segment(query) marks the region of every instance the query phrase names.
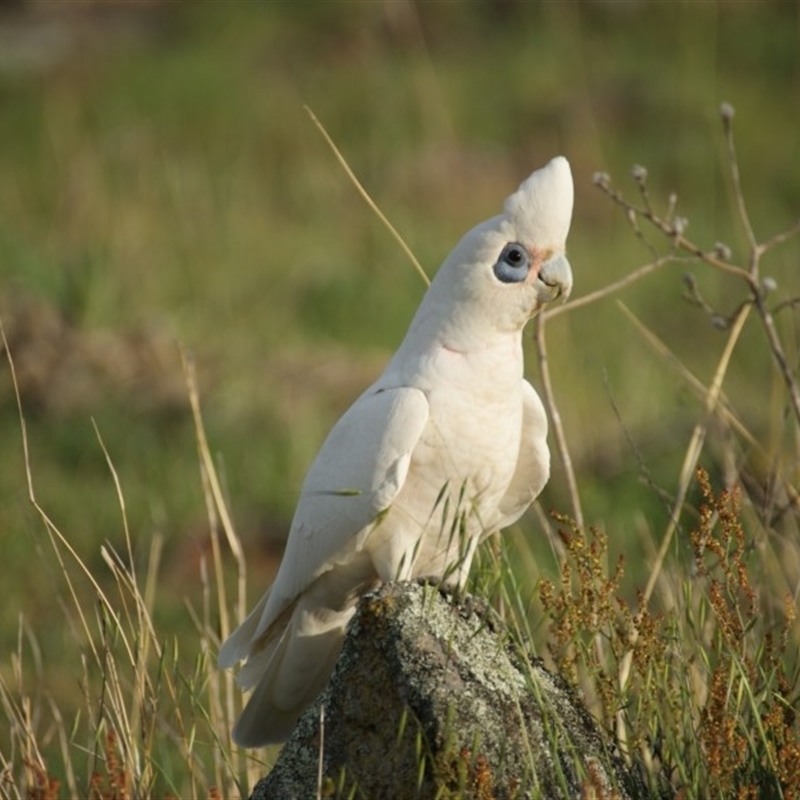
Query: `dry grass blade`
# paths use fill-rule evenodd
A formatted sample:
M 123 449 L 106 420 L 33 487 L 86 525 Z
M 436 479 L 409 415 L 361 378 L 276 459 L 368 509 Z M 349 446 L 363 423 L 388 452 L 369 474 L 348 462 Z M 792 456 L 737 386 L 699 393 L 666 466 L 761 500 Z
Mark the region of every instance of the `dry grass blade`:
M 88 580 L 100 601 L 98 622 L 102 637 L 107 634 L 103 615 L 108 614 L 114 634 L 121 640 L 130 663 L 137 663 L 133 647 L 120 618 L 90 570 L 66 538 L 52 521 L 36 499 L 32 474 L 25 422 L 14 363 L 2 323 L 0 318 L 0 332 L 11 374 L 22 434 L 24 461 L 30 501 L 44 523 L 73 603 L 73 607 L 78 614 L 85 639 L 104 678 L 104 684 L 109 690 L 109 698 L 116 722 L 127 734 L 123 746 L 126 750 L 126 762 L 133 765 L 137 779 L 143 775 L 130 724 L 130 719 L 124 702 L 126 695 L 119 682 L 114 661 L 108 657 L 108 651 L 104 643 L 102 650 L 98 650 L 83 608 L 61 552 L 63 546 Z M 30 725 L 26 724 L 23 729 L 27 749 L 36 741 L 35 734 Z M 24 719 L 30 718 L 26 712 Z
M 344 157 L 325 128 L 310 108 L 305 106 L 308 115 L 332 151 L 348 177 L 367 204 L 398 243 L 403 251 L 409 259 L 417 272 L 426 285 L 430 285 L 430 280 L 422 266 L 397 230 L 382 212 L 355 175 Z
M 637 331 L 657 355 L 673 367 L 680 376 L 699 398 L 705 400 L 708 394 L 708 387 L 693 374 L 654 332 L 639 319 L 623 301 L 617 301 L 617 306 L 634 326 Z M 721 393 L 719 399 L 718 410 L 727 424 L 731 426 L 747 443 L 766 456 L 766 452 L 761 444 L 730 407 L 725 394 Z
M 216 608 L 219 614 L 220 635 L 223 641 L 230 633 L 232 628 L 228 612 L 228 603 L 217 519 L 221 520 L 224 533 L 237 567 L 237 589 L 236 614 L 239 621 L 245 619 L 247 608 L 246 583 L 246 561 L 244 551 L 227 508 L 220 483 L 209 447 L 201 412 L 194 361 L 185 349 L 181 348 L 180 352 L 190 401 L 201 468 L 201 477 L 208 515 L 214 578 L 216 589 Z M 213 666 L 213 658 L 208 677 L 214 700 L 211 705 L 211 729 L 216 732 L 224 730 L 226 750 L 231 753 L 232 774 L 239 775 L 241 770 L 241 751 L 234 747 L 231 737 L 231 732 L 237 713 L 238 692 L 232 673 L 227 670 L 220 676 Z M 210 614 L 206 611 L 203 624 L 197 624 L 198 630 L 204 638 L 216 638 L 211 627 Z M 250 784 L 257 776 L 257 763 L 247 762 Z M 218 703 L 223 696 L 225 711 L 221 713 Z M 209 581 L 204 576 L 203 583 L 205 592 Z M 224 685 L 224 692 L 220 692 L 220 684 Z
M 228 510 L 210 451 L 201 412 L 194 362 L 191 356 L 185 349 L 181 348 L 181 358 L 188 390 L 190 403 L 193 416 L 199 453 L 205 476 L 211 491 L 216 511 L 219 515 L 228 545 L 236 562 L 239 576 L 237 604 L 237 614 L 242 620 L 246 613 L 246 563 L 243 549 Z M 221 618 L 221 634 L 224 639 L 230 632 L 230 623 L 228 619 L 224 594 L 224 582 L 216 526 L 212 526 L 211 534 L 214 551 L 214 564 L 216 572 Z
M 82 628 L 96 662 L 102 664 L 102 658 L 96 648 L 89 624 L 87 620 L 62 554 L 62 546 L 78 566 L 91 585 L 102 605 L 119 628 L 119 619 L 117 613 L 87 565 L 36 499 L 31 465 L 27 431 L 15 366 L 1 318 L 0 319 L 0 333 L 10 370 L 22 438 L 24 464 L 28 491 L 29 500 L 44 524 L 48 534 L 62 574 L 67 584 L 74 607 L 78 613 Z M 133 650 L 130 643 L 123 633 L 123 642 L 129 658 L 134 661 Z
M 697 465 L 707 431 L 708 421 L 707 416 L 696 423 L 680 472 L 676 501 L 655 562 L 649 576 L 643 595 L 645 604 L 651 598 L 673 536 L 677 527 L 689 487 Z M 705 399 L 705 410 L 707 415 L 715 410 L 733 353 L 751 309 L 751 305 L 744 305 L 740 309 L 731 326 L 726 344 L 719 361 Z
M 113 480 L 122 518 L 128 562 L 124 567 L 117 557 L 120 567 L 107 555 L 107 551 L 103 547 L 103 555 L 119 583 L 127 584 L 127 595 L 134 599 L 136 614 L 136 623 L 130 629 L 147 634 L 136 637 L 137 650 L 134 671 L 136 686 L 132 696 L 133 707 L 130 713 L 130 731 L 139 731 L 142 713 L 148 695 L 147 686 L 148 677 L 147 670 L 151 643 L 160 659 L 162 653 L 153 627 L 151 615 L 152 606 L 148 607 L 139 589 L 136 573 L 124 496 L 118 474 L 95 421 L 91 421 Z M 150 765 L 146 760 L 142 766 L 142 779 L 146 784 L 151 780 Z M 147 572 L 153 575 L 157 572 L 157 561 Z M 156 555 L 160 552 L 160 548 L 151 551 L 151 555 Z
M 62 770 L 70 796 L 152 796 L 159 785 L 174 796 L 189 793 L 194 797 L 217 791 L 210 786 L 205 761 L 212 764 L 214 779 L 228 797 L 242 790 L 237 784 L 240 756 L 229 758 L 224 754 L 232 750 L 229 735 L 233 715 L 233 686 L 228 685 L 229 713 L 184 717 L 187 698 L 194 710 L 216 707 L 214 702 L 222 695 L 213 658 L 199 659 L 206 672 L 185 677 L 179 665 L 176 639 L 169 658 L 153 622 L 162 539 L 157 534 L 152 541 L 142 589 L 139 585 L 121 481 L 98 427 L 94 429 L 115 486 L 124 529 L 124 547 L 121 554 L 108 542 L 99 549 L 116 593 L 113 598 L 39 503 L 35 491 L 26 426 L 14 363 L 0 318 L 0 337 L 6 353 L 17 404 L 29 500 L 44 524 L 70 601 L 63 612 L 79 621 L 72 629 L 83 669 L 80 685 L 84 703 L 68 729 L 55 702 L 28 698 L 20 645 L 16 686 L 0 679 L 0 709 L 11 724 L 9 735 L 14 747 L 10 756 L 0 752 L 0 764 L 8 777 L 1 790 L 17 797 L 36 796 L 34 792 L 55 790 L 45 754 L 39 750 L 43 735 L 60 747 Z M 187 767 L 176 786 L 162 761 L 165 743 Z M 207 655 L 215 651 L 217 638 L 207 612 L 199 641 Z M 199 722 L 207 723 L 215 744 L 209 754 L 209 744 L 198 737 Z M 84 785 L 78 785 L 73 759 L 77 758 L 89 770 Z M 76 582 L 74 564 L 87 582 L 93 602 L 86 604 L 83 588 Z M 46 679 L 42 668 L 36 667 L 37 686 Z M 35 657 L 38 651 L 33 640 L 30 645 Z

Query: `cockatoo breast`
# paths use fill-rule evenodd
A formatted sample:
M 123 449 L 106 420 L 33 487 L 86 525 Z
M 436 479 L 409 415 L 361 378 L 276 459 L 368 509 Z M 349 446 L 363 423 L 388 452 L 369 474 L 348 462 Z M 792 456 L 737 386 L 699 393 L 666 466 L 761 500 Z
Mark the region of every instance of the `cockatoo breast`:
M 496 509 L 512 478 L 519 457 L 523 410 L 523 387 L 521 336 L 517 334 L 500 339 L 495 346 L 469 353 L 458 352 L 442 344 L 429 352 L 429 358 L 417 363 L 417 371 L 402 376 L 424 392 L 431 412 L 412 457 L 407 478 L 387 517 L 374 534 L 369 549 L 385 549 L 384 558 L 406 578 L 440 574 L 459 561 L 459 553 L 488 534 L 496 520 Z M 457 521 L 460 535 L 453 537 L 453 525 Z

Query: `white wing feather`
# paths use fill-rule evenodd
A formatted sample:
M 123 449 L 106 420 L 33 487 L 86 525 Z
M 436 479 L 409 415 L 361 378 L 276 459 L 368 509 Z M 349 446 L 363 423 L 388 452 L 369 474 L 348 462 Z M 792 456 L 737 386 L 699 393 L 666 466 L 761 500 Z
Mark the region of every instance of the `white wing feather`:
M 362 547 L 376 519 L 389 508 L 405 481 L 413 450 L 428 420 L 428 402 L 423 392 L 413 388 L 399 388 L 390 390 L 368 391 L 357 400 L 331 430 L 304 481 L 278 578 L 273 585 L 256 635 L 263 631 L 286 606 L 315 579 L 338 563 L 345 563 Z

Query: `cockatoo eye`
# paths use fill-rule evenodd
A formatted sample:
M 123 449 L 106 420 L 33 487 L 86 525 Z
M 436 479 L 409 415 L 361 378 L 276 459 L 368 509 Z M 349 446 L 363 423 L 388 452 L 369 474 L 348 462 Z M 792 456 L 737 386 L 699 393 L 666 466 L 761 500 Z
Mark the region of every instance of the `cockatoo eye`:
M 514 242 L 506 245 L 501 252 L 499 257 L 493 268 L 495 276 L 504 283 L 521 282 L 527 277 L 530 267 L 530 256 L 526 248 L 520 244 Z

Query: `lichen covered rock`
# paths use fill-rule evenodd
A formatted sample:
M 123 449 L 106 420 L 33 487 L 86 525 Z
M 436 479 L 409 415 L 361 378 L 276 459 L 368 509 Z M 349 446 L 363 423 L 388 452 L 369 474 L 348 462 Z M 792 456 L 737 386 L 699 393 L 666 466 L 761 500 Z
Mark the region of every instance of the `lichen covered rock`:
M 476 611 L 474 601 L 457 602 L 431 586 L 407 583 L 385 585 L 364 597 L 351 624 L 331 682 L 314 705 L 304 714 L 270 774 L 255 787 L 252 800 L 306 800 L 317 796 L 321 761 L 322 797 L 350 797 L 365 798 L 517 798 L 644 797 L 643 786 L 610 749 L 609 742 L 571 690 L 536 660 L 527 658 L 489 614 Z

